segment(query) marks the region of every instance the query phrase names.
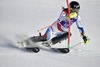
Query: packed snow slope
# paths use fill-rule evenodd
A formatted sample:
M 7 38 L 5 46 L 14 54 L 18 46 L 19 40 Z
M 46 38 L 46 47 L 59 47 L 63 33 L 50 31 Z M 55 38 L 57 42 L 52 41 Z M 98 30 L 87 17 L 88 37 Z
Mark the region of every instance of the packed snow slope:
M 36 53 L 28 52 L 20 48 L 21 46 L 15 43 L 18 41 L 19 41 L 24 38 L 29 37 L 36 35 L 38 35 L 37 30 L 48 25 L 49 25 L 55 21 L 58 17 L 61 11 L 61 7 L 63 6 L 66 7 L 66 1 L 64 0 L 0 0 L 0 67 L 100 67 L 100 31 L 99 33 L 100 23 L 100 0 L 77 0 L 80 4 L 81 6 L 80 13 L 82 20 L 82 24 L 84 27 L 86 35 L 90 38 L 90 44 L 88 45 L 81 44 L 71 49 L 70 53 L 66 54 L 58 53 L 51 50 L 43 47 L 43 46 L 40 47 L 41 49 L 39 53 Z M 72 33 L 70 46 L 76 45 L 79 42 L 83 41 L 78 30 L 75 23 L 71 27 L 71 31 Z M 53 46 L 56 47 L 61 47 L 61 45 L 66 45 L 67 47 L 67 39 L 66 42 L 64 44 Z M 45 30 L 43 30 L 42 33 L 43 34 Z

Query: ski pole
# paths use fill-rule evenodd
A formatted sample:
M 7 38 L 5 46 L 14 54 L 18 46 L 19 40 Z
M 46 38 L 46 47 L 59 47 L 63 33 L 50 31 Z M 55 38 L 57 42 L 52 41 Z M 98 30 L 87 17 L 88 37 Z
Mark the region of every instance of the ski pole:
M 71 48 L 73 48 L 81 44 L 83 44 L 88 45 L 89 43 L 89 41 L 85 42 L 87 43 L 81 42 L 80 42 L 70 47 Z
M 84 43 L 85 42 L 80 42 L 70 47 L 71 48 L 73 48 L 79 45 Z
M 52 24 L 44 27 L 38 30 L 38 32 L 39 32 L 47 28 L 48 28 L 53 25 L 57 23 L 58 22 L 56 22 Z
M 39 32 L 47 28 L 48 28 L 53 25 L 57 23 L 58 22 L 56 22 L 52 24 L 44 27 L 36 31 L 40 34 L 38 35 L 41 36 L 41 32 Z

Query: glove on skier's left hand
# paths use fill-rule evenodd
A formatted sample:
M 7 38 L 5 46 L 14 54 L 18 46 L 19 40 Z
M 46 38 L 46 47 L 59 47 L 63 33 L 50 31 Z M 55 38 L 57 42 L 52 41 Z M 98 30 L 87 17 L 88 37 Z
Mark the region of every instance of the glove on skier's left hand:
M 83 36 L 84 44 L 89 44 L 89 38 L 87 36 Z

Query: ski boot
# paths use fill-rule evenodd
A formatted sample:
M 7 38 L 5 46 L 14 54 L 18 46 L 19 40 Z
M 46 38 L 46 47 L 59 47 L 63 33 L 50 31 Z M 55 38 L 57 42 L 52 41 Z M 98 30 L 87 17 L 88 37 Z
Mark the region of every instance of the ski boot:
M 67 39 L 68 37 L 68 32 L 66 32 L 60 36 L 52 38 L 51 41 L 52 44 L 55 44 L 62 41 Z M 71 37 L 71 32 L 70 35 Z

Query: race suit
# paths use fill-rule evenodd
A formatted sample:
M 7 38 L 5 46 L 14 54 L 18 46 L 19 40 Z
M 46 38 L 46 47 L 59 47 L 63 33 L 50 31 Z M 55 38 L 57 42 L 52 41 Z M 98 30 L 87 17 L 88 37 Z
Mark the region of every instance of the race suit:
M 63 9 L 59 17 L 52 25 L 52 26 L 49 27 L 46 31 L 44 35 L 45 37 L 46 35 L 47 40 L 49 40 L 53 37 L 56 37 L 61 35 L 65 33 L 66 32 L 68 32 L 68 9 L 65 9 L 64 11 Z M 80 33 L 82 34 L 80 35 L 84 35 L 84 30 L 82 25 L 81 24 L 81 19 L 79 15 L 80 14 L 78 14 L 75 12 L 71 12 L 70 15 L 70 26 L 74 23 L 76 23 L 77 27 L 78 28 Z

